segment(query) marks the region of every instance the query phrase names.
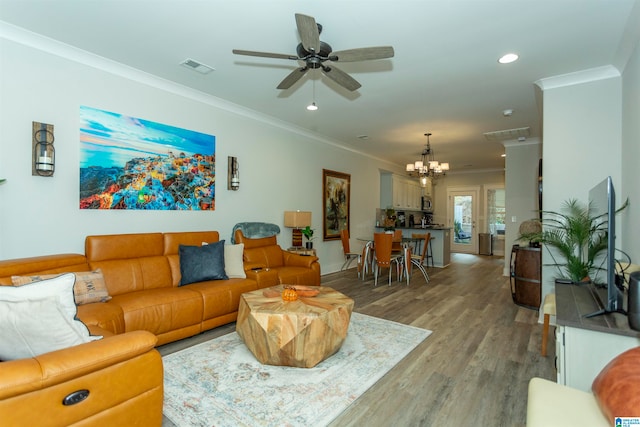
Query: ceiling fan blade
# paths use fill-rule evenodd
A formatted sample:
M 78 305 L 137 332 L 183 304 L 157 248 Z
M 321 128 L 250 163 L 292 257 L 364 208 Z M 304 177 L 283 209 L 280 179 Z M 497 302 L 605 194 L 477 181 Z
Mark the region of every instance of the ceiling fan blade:
M 376 47 L 361 48 L 332 52 L 329 59 L 333 61 L 348 62 L 370 60 L 390 58 L 394 56 L 394 50 L 392 46 L 380 46 Z
M 304 76 L 308 70 L 308 67 L 303 67 L 295 70 L 285 77 L 277 87 L 277 89 L 288 89 Z
M 316 53 L 320 51 L 320 43 L 318 27 L 314 18 L 303 14 L 295 14 L 296 23 L 301 39 L 303 47 L 309 52 L 312 52 Z
M 322 69 L 325 75 L 333 80 L 337 83 L 350 91 L 354 91 L 361 87 L 361 84 L 346 73 L 342 71 L 334 66 L 324 66 Z
M 234 54 L 241 55 L 261 57 L 281 59 L 297 60 L 298 58 L 297 56 L 291 55 L 273 53 L 263 52 L 252 51 L 233 49 L 232 51 Z

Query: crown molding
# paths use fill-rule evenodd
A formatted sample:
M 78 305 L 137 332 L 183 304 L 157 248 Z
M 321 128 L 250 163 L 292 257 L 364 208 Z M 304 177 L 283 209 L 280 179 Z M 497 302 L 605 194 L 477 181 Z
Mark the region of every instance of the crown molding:
M 617 68 L 612 65 L 603 66 L 594 68 L 546 78 L 540 79 L 534 82 L 534 84 L 541 88 L 543 91 L 557 88 L 564 87 L 612 78 L 620 77 L 622 75 Z

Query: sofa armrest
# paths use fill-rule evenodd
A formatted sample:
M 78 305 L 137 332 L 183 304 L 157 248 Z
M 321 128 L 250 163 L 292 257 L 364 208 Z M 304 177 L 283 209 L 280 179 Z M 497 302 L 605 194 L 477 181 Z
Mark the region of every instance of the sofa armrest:
M 276 270 L 270 269 L 265 269 L 263 268 L 259 270 L 246 270 L 246 275 L 248 279 L 251 279 L 256 281 L 258 289 L 260 289 L 274 286 L 279 284 L 278 274 Z
M 245 261 L 243 265 L 244 271 L 248 274 L 255 269 L 262 269 L 266 268 L 266 263 L 264 262 L 259 262 Z
M 88 374 L 140 355 L 154 349 L 157 340 L 156 336 L 146 331 L 135 331 L 109 337 L 72 347 L 43 354 L 33 358 L 10 361 L 0 363 L 0 399 L 7 399 L 13 396 L 39 390 L 48 387 Z
M 291 266 L 311 268 L 312 264 L 318 261 L 318 257 L 314 256 L 297 254 L 286 251 L 283 250 L 283 258 L 285 266 Z
M 115 304 L 108 302 L 99 302 L 81 305 L 77 307 L 77 316 L 87 327 L 96 326 L 103 330 L 109 331 L 113 334 L 123 334 L 125 331 L 125 326 L 124 313 L 121 307 Z
M 532 378 L 529 383 L 527 409 L 527 427 L 567 427 L 576 426 L 605 427 L 613 425 L 613 420 L 609 423 L 600 409 L 594 394 L 583 391 L 540 378 Z

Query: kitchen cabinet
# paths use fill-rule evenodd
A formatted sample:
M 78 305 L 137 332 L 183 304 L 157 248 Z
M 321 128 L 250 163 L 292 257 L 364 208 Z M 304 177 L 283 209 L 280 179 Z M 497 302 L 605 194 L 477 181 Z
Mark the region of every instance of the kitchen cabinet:
M 422 192 L 425 197 L 433 197 L 433 183 L 431 178 L 427 178 L 427 182 L 425 186 L 425 187 L 422 188 Z
M 391 175 L 391 205 L 397 210 L 401 210 L 405 209 L 410 210 L 421 210 L 421 203 L 422 189 L 420 186 L 418 181 L 395 175 Z M 384 200 L 381 196 L 381 201 Z

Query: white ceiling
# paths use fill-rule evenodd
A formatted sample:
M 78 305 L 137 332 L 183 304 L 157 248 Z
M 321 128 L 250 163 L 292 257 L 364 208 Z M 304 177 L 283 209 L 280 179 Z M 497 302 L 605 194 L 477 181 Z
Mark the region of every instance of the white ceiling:
M 198 0 L 0 0 L 1 20 L 206 93 L 318 133 L 345 146 L 400 165 L 417 160 L 426 140 L 424 132 L 432 132 L 431 143 L 437 160 L 450 162 L 452 171 L 503 169 L 503 144 L 486 140 L 482 133 L 530 126 L 532 139 L 541 137 L 541 120 L 534 82 L 545 78 L 608 65 L 622 69 L 628 56 L 624 42 L 638 37 L 640 0 L 291 0 L 273 1 L 255 0 L 211 1 Z M 395 58 L 337 65 L 363 85 L 358 91 L 350 92 L 312 71 L 287 91 L 275 89 L 279 82 L 299 64 L 295 61 L 232 55 L 232 48 L 294 55 L 299 40 L 293 13 L 311 15 L 324 27 L 320 39 L 330 44 L 334 51 L 387 44 L 395 48 Z M 178 65 L 189 57 L 216 69 L 206 76 Z M 498 65 L 497 58 L 509 51 L 520 55 L 519 61 L 508 65 Z M 318 112 L 309 112 L 304 107 L 312 101 L 314 80 Z M 512 117 L 503 117 L 504 109 L 513 109 Z

